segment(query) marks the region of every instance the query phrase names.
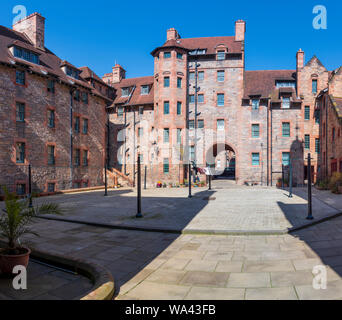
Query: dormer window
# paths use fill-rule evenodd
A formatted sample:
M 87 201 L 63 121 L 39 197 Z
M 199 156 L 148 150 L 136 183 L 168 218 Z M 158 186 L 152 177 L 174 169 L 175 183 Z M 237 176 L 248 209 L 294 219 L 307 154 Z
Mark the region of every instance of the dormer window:
M 149 86 L 148 85 L 144 85 L 142 86 L 141 87 L 141 95 L 148 95 L 149 93 Z
M 285 109 L 289 109 L 290 107 L 290 97 L 282 97 L 282 108 Z
M 206 54 L 206 49 L 195 49 L 197 50 L 193 50 L 189 52 L 189 55 L 202 55 Z
M 218 50 L 217 53 L 217 60 L 225 60 L 226 54 L 224 50 Z
M 34 53 L 31 51 L 17 47 L 15 45 L 13 53 L 14 57 L 25 60 L 32 63 L 37 64 L 39 64 L 39 59 L 38 54 Z
M 130 92 L 130 88 L 128 87 L 124 88 L 122 88 L 121 91 L 121 96 L 124 97 L 128 97 Z
M 276 83 L 276 88 L 295 88 L 296 86 L 296 85 L 295 81 L 279 80 L 277 80 Z
M 69 66 L 66 66 L 66 72 L 65 70 L 66 75 L 67 75 L 75 79 L 79 79 L 79 74 L 81 73 L 77 70 Z

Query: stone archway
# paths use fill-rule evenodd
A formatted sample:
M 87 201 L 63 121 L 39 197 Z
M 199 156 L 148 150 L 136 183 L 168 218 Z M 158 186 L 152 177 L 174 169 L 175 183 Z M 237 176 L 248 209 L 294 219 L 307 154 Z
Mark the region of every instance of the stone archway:
M 236 179 L 236 166 L 237 158 L 236 153 L 233 147 L 226 143 L 217 143 L 207 150 L 206 155 L 206 162 L 207 166 L 211 167 L 216 177 L 231 179 Z

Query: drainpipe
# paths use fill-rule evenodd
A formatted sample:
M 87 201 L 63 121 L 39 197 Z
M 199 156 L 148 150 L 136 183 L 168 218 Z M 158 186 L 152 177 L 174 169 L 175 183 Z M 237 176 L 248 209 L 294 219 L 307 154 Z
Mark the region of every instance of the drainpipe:
M 272 138 L 273 140 L 272 127 L 273 123 L 272 114 L 272 108 L 270 103 L 270 161 L 271 177 L 271 186 L 273 186 L 273 162 L 272 164 L 273 156 L 272 158 L 273 149 L 272 147 L 273 143 Z
M 71 88 L 70 91 L 70 159 L 69 163 L 70 169 L 70 189 L 74 188 L 73 187 L 73 93 L 75 89 L 76 88 Z
M 107 111 L 107 152 L 106 156 L 107 168 L 111 167 L 110 166 L 110 160 L 109 156 L 110 152 L 110 123 L 109 114 Z
M 269 110 L 270 104 L 269 98 L 267 101 L 267 186 L 269 186 L 269 114 L 270 108 Z
M 328 129 L 327 131 L 328 125 L 328 111 L 327 94 L 324 99 L 324 104 L 326 112 L 326 117 L 325 126 L 324 130 L 325 129 L 326 147 L 326 157 L 325 162 L 326 166 L 325 167 L 326 174 L 326 178 L 328 178 Z

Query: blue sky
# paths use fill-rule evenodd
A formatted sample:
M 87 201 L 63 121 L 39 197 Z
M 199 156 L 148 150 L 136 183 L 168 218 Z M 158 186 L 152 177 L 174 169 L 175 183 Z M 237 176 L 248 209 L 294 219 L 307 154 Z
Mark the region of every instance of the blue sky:
M 279 69 L 295 69 L 295 53 L 301 47 L 305 52 L 307 61 L 315 54 L 330 71 L 342 64 L 342 1 L 332 0 L 242 1 L 217 0 L 207 1 L 200 0 L 194 1 L 141 1 L 61 0 L 57 1 L 25 0 L 17 1 L 7 0 L 0 3 L 0 24 L 10 28 L 15 15 L 11 12 L 15 5 L 25 5 L 29 14 L 36 11 L 46 17 L 46 46 L 61 58 L 66 60 L 79 67 L 86 65 L 93 69 L 100 76 L 109 71 L 116 61 L 127 70 L 127 77 L 135 77 L 153 74 L 153 60 L 150 53 L 154 48 L 163 44 L 166 40 L 166 30 L 171 27 L 175 27 L 183 38 L 213 36 L 234 36 L 234 22 L 238 19 L 243 19 L 247 22 L 246 45 L 246 70 Z M 315 30 L 311 24 L 315 15 L 311 12 L 316 5 L 324 5 L 327 9 L 327 30 Z

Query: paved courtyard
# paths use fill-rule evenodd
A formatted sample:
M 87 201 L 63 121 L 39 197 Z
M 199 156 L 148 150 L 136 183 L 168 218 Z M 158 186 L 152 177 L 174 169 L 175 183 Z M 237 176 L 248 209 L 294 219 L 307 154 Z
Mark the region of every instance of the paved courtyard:
M 136 191 L 132 189 L 121 189 L 109 191 L 108 197 L 103 197 L 103 191 L 78 193 L 35 199 L 36 202 L 54 201 L 60 204 L 66 210 L 63 219 L 68 219 L 113 225 L 143 228 L 154 228 L 168 230 L 199 231 L 211 233 L 219 232 L 228 233 L 240 232 L 257 233 L 275 233 L 284 232 L 291 228 L 295 228 L 312 223 L 305 219 L 307 215 L 306 189 L 294 189 L 293 199 L 288 197 L 288 191 L 270 187 L 256 187 L 238 186 L 226 181 L 213 181 L 214 190 L 210 191 L 205 188 L 193 188 L 193 198 L 188 199 L 188 188 L 158 189 L 143 190 L 142 207 L 144 218 L 138 220 L 134 218 L 136 213 Z M 342 208 L 335 207 L 314 196 L 313 201 L 313 213 L 316 221 L 320 219 L 335 215 L 341 212 Z
M 342 299 L 342 217 L 340 217 L 292 234 L 263 236 L 221 235 L 178 235 L 153 232 L 114 230 L 65 222 L 40 220 L 34 225 L 34 229 L 40 233 L 41 238 L 27 237 L 31 245 L 39 249 L 85 259 L 104 266 L 111 272 L 115 280 L 116 291 L 115 299 L 124 299 L 247 299 Z M 326 290 L 315 290 L 312 286 L 313 277 L 312 268 L 317 265 L 327 266 L 328 285 Z

